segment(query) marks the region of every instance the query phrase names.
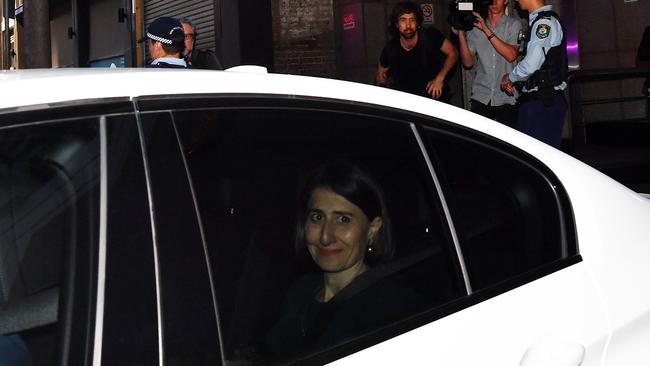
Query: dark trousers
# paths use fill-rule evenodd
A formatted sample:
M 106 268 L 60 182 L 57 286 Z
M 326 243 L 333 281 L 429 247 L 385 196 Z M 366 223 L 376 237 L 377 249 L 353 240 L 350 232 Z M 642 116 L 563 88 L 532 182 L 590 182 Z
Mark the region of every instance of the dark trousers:
M 546 107 L 542 101 L 533 99 L 524 102 L 520 104 L 517 123 L 518 130 L 552 146 L 559 149 L 561 145 L 561 136 L 562 130 L 565 120 L 565 115 L 567 106 L 564 97 L 560 95 L 555 95 L 552 106 Z
M 518 105 L 507 105 L 509 104 L 498 106 L 486 105 L 474 99 L 471 99 L 470 110 L 485 117 L 489 118 L 506 125 L 512 128 L 516 128 L 518 112 Z

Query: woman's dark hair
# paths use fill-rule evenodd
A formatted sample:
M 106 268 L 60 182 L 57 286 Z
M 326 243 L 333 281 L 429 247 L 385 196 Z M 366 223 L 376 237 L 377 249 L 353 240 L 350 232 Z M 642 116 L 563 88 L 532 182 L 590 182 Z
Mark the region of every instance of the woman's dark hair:
M 311 195 L 313 190 L 320 187 L 326 188 L 350 201 L 361 209 L 371 222 L 376 216 L 382 218 L 382 226 L 372 242 L 372 253 L 366 255 L 366 264 L 371 266 L 388 261 L 392 258 L 394 251 L 391 229 L 391 224 L 383 192 L 377 183 L 364 171 L 359 167 L 353 164 L 345 162 L 338 162 L 319 166 L 309 176 L 301 192 L 299 199 L 295 237 L 296 250 L 300 251 L 305 249 L 305 226 L 309 209 Z
M 390 28 L 396 29 L 399 19 L 400 15 L 411 13 L 415 14 L 418 27 L 422 25 L 424 18 L 420 5 L 412 1 L 401 1 L 395 5 L 392 11 L 390 18 Z

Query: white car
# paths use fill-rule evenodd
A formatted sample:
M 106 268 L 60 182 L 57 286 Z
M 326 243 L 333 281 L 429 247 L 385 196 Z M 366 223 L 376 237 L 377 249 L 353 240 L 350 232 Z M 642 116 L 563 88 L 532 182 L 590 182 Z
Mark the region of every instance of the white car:
M 18 365 L 292 364 L 383 365 L 650 365 L 650 200 L 567 155 L 517 131 L 453 106 L 387 89 L 341 81 L 254 72 L 226 72 L 170 70 L 65 70 L 5 72 L 0 74 L 0 364 L 12 357 Z M 345 309 L 346 298 L 318 305 L 317 314 L 306 315 L 289 292 L 303 277 L 323 275 L 302 247 L 294 247 L 300 191 L 310 171 L 323 164 L 343 161 L 363 168 L 384 191 L 396 253 L 390 261 L 366 270 L 374 280 L 361 285 L 349 299 L 361 299 L 381 281 L 399 285 L 380 296 Z M 313 315 L 310 325 L 294 338 L 279 337 L 273 331 L 287 309 L 296 308 L 299 318 Z

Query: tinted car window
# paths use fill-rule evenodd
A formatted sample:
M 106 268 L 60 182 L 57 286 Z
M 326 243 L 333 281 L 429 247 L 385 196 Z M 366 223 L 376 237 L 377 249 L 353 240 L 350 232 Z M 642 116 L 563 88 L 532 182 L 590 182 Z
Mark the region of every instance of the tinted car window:
M 480 289 L 576 254 L 575 243 L 572 238 L 573 227 L 569 203 L 564 197 L 562 188 L 550 172 L 530 157 L 507 149 L 493 140 L 483 140 L 442 131 L 426 130 L 425 135 L 438 173 L 448 193 L 446 197 L 450 207 L 473 289 Z
M 60 336 L 72 320 L 61 308 L 72 309 L 74 294 L 72 287 L 77 274 L 74 260 L 87 261 L 88 257 L 77 257 L 79 251 L 87 251 L 98 241 L 99 183 L 99 124 L 97 119 L 80 120 L 0 129 L 0 325 L 4 356 L 10 355 L 20 359 L 27 354 L 35 365 L 46 365 L 58 363 L 57 358 L 64 356 L 57 351 L 63 342 Z M 87 299 L 77 299 L 76 304 L 87 309 Z M 86 284 L 90 281 L 88 272 L 83 272 Z M 68 327 L 64 334 L 74 334 Z M 4 357 L 0 363 L 8 360 Z
M 225 360 L 250 362 L 286 359 L 319 351 L 369 333 L 414 314 L 434 307 L 464 294 L 448 228 L 417 144 L 408 124 L 362 114 L 348 114 L 316 109 L 226 108 L 214 110 L 174 112 L 194 187 L 205 234 L 215 286 Z M 371 268 L 367 273 L 378 273 L 377 278 L 369 281 L 350 297 L 357 299 L 384 285 L 396 291 L 378 303 L 369 303 L 363 310 L 332 306 L 317 315 L 305 333 L 286 342 L 292 350 L 277 351 L 283 344 L 273 331 L 289 310 L 299 308 L 303 298 L 291 296 L 298 284 L 315 280 L 318 286 L 324 275 L 303 247 L 294 248 L 299 197 L 306 179 L 315 168 L 341 161 L 360 167 L 374 179 L 385 193 L 394 235 L 395 256 L 386 266 Z M 405 310 L 397 316 L 389 312 L 373 322 L 360 320 L 391 306 Z

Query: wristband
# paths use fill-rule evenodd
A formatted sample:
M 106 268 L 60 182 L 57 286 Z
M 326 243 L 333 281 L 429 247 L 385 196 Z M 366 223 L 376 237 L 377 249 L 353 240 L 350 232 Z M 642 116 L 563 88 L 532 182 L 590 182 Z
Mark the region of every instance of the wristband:
M 491 40 L 494 36 L 495 38 L 495 34 L 493 32 L 491 35 L 486 38 L 489 40 Z

